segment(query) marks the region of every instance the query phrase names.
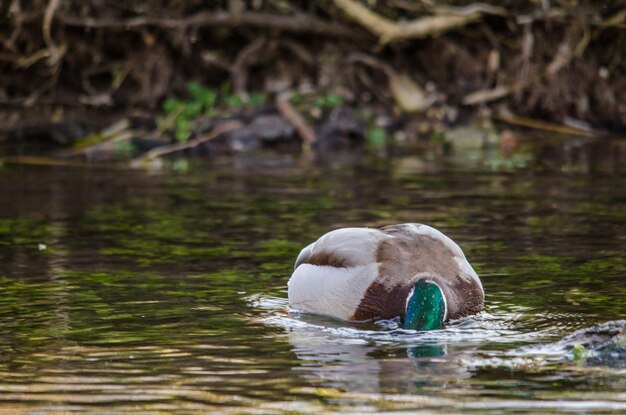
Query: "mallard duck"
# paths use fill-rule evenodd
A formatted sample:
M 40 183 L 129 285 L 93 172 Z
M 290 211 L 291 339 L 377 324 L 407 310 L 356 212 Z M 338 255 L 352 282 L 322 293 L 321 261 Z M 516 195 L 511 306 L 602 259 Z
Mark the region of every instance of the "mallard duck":
M 293 274 L 288 282 L 289 307 L 297 310 L 324 315 L 352 322 L 368 322 L 401 317 L 403 329 L 428 330 L 441 328 L 447 321 L 478 313 L 484 309 L 484 291 L 480 280 L 458 245 L 438 230 L 426 225 L 409 223 L 387 226 L 380 229 L 362 228 L 345 228 L 332 231 L 324 235 L 301 251 L 296 260 Z

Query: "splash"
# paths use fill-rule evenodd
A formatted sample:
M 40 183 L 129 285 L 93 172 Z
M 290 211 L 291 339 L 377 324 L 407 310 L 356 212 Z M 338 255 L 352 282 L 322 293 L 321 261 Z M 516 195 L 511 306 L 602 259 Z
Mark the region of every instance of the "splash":
M 370 324 L 357 325 L 326 317 L 303 313 L 289 308 L 287 299 L 268 296 L 256 295 L 248 298 L 253 307 L 261 311 L 260 322 L 282 327 L 287 331 L 297 330 L 310 332 L 347 341 L 355 339 L 372 342 L 381 345 L 395 345 L 420 343 L 469 344 L 491 343 L 520 344 L 531 343 L 556 337 L 560 334 L 560 329 L 542 323 L 547 317 L 537 313 L 533 314 L 505 311 L 499 309 L 494 312 L 483 312 L 477 315 L 452 321 L 444 328 L 439 330 L 419 331 L 402 329 L 399 323 L 399 319 L 383 320 Z

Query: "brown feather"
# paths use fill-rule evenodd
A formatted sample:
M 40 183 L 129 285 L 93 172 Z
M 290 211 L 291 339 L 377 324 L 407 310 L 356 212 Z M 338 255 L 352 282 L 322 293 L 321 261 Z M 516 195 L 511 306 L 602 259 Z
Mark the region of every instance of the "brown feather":
M 480 312 L 483 308 L 484 296 L 480 283 L 464 273 L 455 259 L 456 253 L 442 241 L 428 234 L 417 233 L 408 225 L 392 225 L 380 230 L 394 237 L 385 239 L 379 243 L 376 258 L 379 265 L 379 278 L 369 287 L 354 314 L 352 320 L 360 321 L 381 319 L 404 315 L 407 296 L 418 279 L 432 280 L 439 284 L 446 299 L 448 310 L 447 319 L 454 319 Z
M 313 254 L 308 258 L 301 263 L 307 263 L 312 265 L 323 266 L 330 266 L 338 268 L 346 268 L 352 266 L 354 266 L 346 256 L 339 256 L 331 252 L 324 251 L 320 251 Z

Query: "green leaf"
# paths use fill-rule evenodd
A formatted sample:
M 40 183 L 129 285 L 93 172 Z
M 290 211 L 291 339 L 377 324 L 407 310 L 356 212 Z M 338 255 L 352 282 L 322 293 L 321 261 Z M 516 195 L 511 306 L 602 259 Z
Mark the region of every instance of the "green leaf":
M 196 101 L 194 101 L 187 104 L 184 114 L 186 118 L 193 118 L 198 116 L 202 111 L 204 106 L 202 102 Z
M 231 86 L 230 82 L 223 82 L 220 87 L 219 94 L 220 92 L 220 96 L 227 96 L 231 94 Z
M 131 157 L 135 149 L 131 141 L 125 140 L 123 140 L 121 141 L 116 142 L 115 147 L 115 151 L 118 157 L 127 158 L 127 157 Z
M 205 93 L 202 97 L 202 98 L 201 102 L 205 111 L 207 111 L 211 110 L 214 106 L 216 102 L 217 98 L 217 93 L 212 90 L 207 89 Z
M 332 108 L 337 107 L 343 104 L 343 98 L 339 95 L 335 93 L 328 93 L 325 98 L 325 105 Z
M 303 93 L 295 92 L 297 93 L 293 93 L 290 98 L 291 103 L 295 105 L 301 104 L 304 100 L 305 95 Z
M 202 100 L 202 98 L 205 94 L 207 89 L 200 84 L 200 83 L 193 81 L 194 82 L 189 82 L 187 85 L 187 90 L 194 100 Z
M 175 98 L 171 98 L 165 100 L 162 105 L 163 109 L 166 113 L 171 113 L 175 112 L 185 105 L 182 101 Z
M 235 107 L 242 107 L 245 103 L 246 101 L 239 95 L 229 95 L 225 97 L 224 96 L 224 101 L 228 106 Z
M 368 142 L 372 145 L 376 147 L 380 147 L 384 145 L 387 141 L 387 133 L 384 129 L 380 127 L 375 126 L 370 128 L 366 131 L 366 138 Z
M 176 125 L 175 137 L 177 141 L 182 142 L 186 142 L 189 138 L 191 134 L 191 123 L 189 119 L 181 117 L 177 120 Z
M 265 94 L 261 92 L 257 92 L 250 95 L 248 101 L 249 105 L 253 106 L 257 106 L 262 105 L 266 102 L 266 98 Z

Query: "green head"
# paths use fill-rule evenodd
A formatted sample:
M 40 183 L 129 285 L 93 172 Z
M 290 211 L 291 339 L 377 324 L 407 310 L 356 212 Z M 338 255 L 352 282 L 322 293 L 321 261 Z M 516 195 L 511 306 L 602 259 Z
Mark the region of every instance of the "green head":
M 407 299 L 406 308 L 403 325 L 403 329 L 424 330 L 432 330 L 442 328 L 447 312 L 447 306 L 445 298 L 439 285 L 433 281 L 419 280 L 415 283 L 414 289 L 410 293 Z

